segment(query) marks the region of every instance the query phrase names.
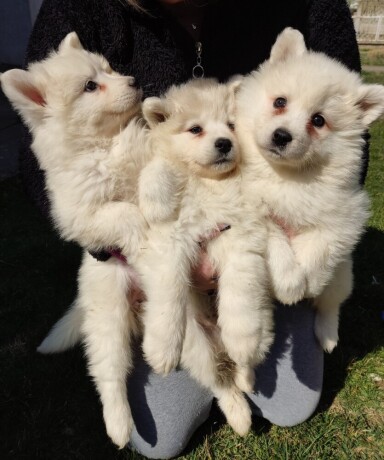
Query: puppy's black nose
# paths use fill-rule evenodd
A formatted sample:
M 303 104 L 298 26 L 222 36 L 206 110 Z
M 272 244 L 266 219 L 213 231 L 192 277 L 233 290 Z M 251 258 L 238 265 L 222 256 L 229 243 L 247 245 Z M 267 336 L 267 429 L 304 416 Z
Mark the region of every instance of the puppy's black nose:
M 232 143 L 230 139 L 224 138 L 218 138 L 215 142 L 215 147 L 220 153 L 225 155 L 225 154 L 229 153 L 232 148 Z
M 278 147 L 285 147 L 287 144 L 293 140 L 292 136 L 289 132 L 282 128 L 277 128 L 274 132 L 272 136 L 272 140 L 274 144 Z

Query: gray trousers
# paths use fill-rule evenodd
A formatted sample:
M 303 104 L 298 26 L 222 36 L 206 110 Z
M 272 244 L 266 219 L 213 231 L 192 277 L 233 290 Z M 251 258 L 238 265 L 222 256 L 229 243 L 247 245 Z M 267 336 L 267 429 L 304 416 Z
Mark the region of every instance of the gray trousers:
M 314 311 L 306 305 L 288 306 L 278 305 L 275 312 L 275 325 L 276 337 L 267 360 L 257 368 L 255 393 L 248 395 L 253 412 L 256 416 L 260 416 L 279 426 L 292 426 L 307 420 L 316 409 L 321 393 L 323 377 L 323 351 L 317 342 L 313 331 Z M 133 373 L 129 379 L 129 398 L 135 424 L 130 443 L 132 449 L 149 458 L 163 459 L 177 456 L 183 451 L 194 432 L 209 416 L 213 398 L 212 394 L 202 387 L 183 370 L 177 370 L 165 377 L 154 374 L 140 355 L 136 361 Z

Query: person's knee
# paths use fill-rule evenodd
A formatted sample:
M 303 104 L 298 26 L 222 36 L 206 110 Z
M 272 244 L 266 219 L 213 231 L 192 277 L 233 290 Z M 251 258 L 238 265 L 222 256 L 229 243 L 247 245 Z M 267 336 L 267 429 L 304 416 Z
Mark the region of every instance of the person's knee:
M 187 446 L 190 439 L 198 427 L 207 420 L 209 416 L 212 402 L 212 397 L 202 407 L 199 413 L 186 417 L 184 413 L 182 417 L 164 421 L 161 425 L 157 427 L 156 434 L 151 441 L 145 440 L 134 427 L 131 438 L 129 445 L 131 449 L 150 459 L 169 459 L 179 456 Z
M 276 340 L 266 361 L 256 369 L 257 379 L 256 392 L 249 395 L 253 412 L 257 415 L 261 415 L 272 423 L 279 426 L 293 426 L 308 420 L 316 410 L 321 394 L 323 382 L 323 364 L 324 354 L 316 339 L 313 330 L 315 314 L 314 310 L 303 304 L 292 308 L 278 306 L 276 310 Z
M 189 439 L 184 440 L 180 440 L 176 443 L 174 439 L 169 439 L 167 443 L 159 445 L 152 446 L 146 443 L 141 439 L 135 441 L 131 440 L 129 447 L 134 451 L 144 456 L 149 459 L 170 459 L 179 456 L 185 448 L 189 440 Z
M 271 411 L 269 414 L 267 410 L 263 413 L 263 417 L 270 421 L 273 424 L 282 427 L 291 427 L 302 423 L 310 419 L 317 409 L 321 393 L 320 391 L 312 391 L 310 392 L 304 392 L 303 396 L 300 400 L 288 401 L 283 406 L 280 411 Z

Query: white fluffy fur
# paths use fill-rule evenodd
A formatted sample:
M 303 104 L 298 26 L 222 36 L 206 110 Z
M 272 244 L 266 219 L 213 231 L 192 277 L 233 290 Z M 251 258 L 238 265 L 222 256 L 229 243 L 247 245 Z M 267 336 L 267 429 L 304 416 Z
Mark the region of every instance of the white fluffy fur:
M 251 196 L 261 197 L 269 209 L 269 229 L 267 259 L 274 294 L 282 303 L 292 304 L 305 297 L 312 298 L 317 309 L 315 332 L 323 348 L 330 352 L 336 346 L 338 339 L 338 318 L 340 305 L 352 292 L 352 269 L 351 254 L 362 233 L 369 214 L 369 201 L 366 193 L 358 183 L 362 164 L 363 131 L 384 112 L 384 88 L 379 85 L 363 84 L 359 76 L 323 54 L 307 51 L 302 34 L 292 29 L 285 29 L 278 38 L 272 50 L 270 60 L 244 79 L 237 96 L 237 123 L 239 139 L 247 166 L 244 168 L 253 180 L 253 187 L 249 192 Z M 277 128 L 290 133 L 292 139 L 283 146 L 273 140 Z M 311 120 L 315 114 L 325 117 L 325 126 L 315 127 Z M 273 107 L 277 98 L 286 98 L 286 106 L 282 108 Z
M 45 175 L 46 186 L 52 207 L 51 211 L 54 222 L 64 239 L 77 241 L 81 246 L 95 250 L 109 246 L 121 248 L 128 253 L 136 252 L 146 225 L 136 206 L 129 204 L 134 198 L 136 182 L 126 180 L 137 175 L 143 161 L 143 128 L 135 117 L 140 109 L 141 91 L 134 87 L 134 77 L 122 76 L 113 71 L 103 57 L 86 51 L 82 47 L 75 33 L 70 33 L 62 42 L 57 52 L 52 52 L 46 60 L 31 64 L 27 71 L 14 69 L 0 75 L 3 91 L 28 125 L 33 135 L 32 148 Z M 83 90 L 87 81 L 95 81 L 99 86 L 94 92 Z
M 134 79 L 114 72 L 103 57 L 84 51 L 76 34 L 71 32 L 62 42 L 57 52 L 52 52 L 46 60 L 32 64 L 27 71 L 15 69 L 1 75 L 2 89 L 28 125 L 33 135 L 32 147 L 45 174 L 47 190 L 50 198 L 53 219 L 61 235 L 68 240 L 74 240 L 87 249 L 120 248 L 129 260 L 135 258 L 146 231 L 146 223 L 135 203 L 139 172 L 147 161 L 146 130 L 137 115 L 140 108 L 141 91 L 134 86 Z M 103 404 L 104 417 L 108 434 L 117 445 L 122 447 L 127 443 L 133 423 L 126 395 L 126 375 L 132 366 L 130 339 L 138 327 L 127 300 L 127 292 L 135 284 L 135 277 L 126 265 L 113 258 L 105 262 L 98 262 L 85 251 L 78 279 L 78 296 L 70 310 L 56 325 L 38 349 L 42 354 L 65 350 L 84 338 L 89 371 L 94 380 Z M 95 91 L 84 91 L 88 80 L 97 83 Z
M 167 372 L 179 362 L 198 380 L 213 391 L 231 426 L 242 436 L 248 431 L 251 422 L 250 409 L 240 389 L 252 391 L 253 377 L 252 366 L 263 359 L 273 338 L 271 304 L 266 292 L 265 247 L 265 229 L 256 210 L 246 208 L 242 198 L 239 151 L 231 127 L 234 105 L 234 84 L 226 86 L 211 82 L 196 82 L 171 90 L 164 99 L 150 99 L 145 104 L 145 114 L 150 125 L 151 147 L 146 148 L 147 131 L 134 116 L 138 111 L 139 93 L 132 85 L 132 79 L 113 73 L 103 58 L 85 51 L 73 32 L 45 61 L 31 65 L 27 72 L 15 70 L 2 75 L 3 90 L 28 124 L 33 134 L 33 149 L 45 174 L 54 220 L 62 236 L 90 249 L 119 247 L 140 274 L 147 297 L 144 316 L 145 328 L 144 349 L 149 362 L 160 372 Z M 85 342 L 89 371 L 94 380 L 101 398 L 107 433 L 120 448 L 128 442 L 133 422 L 126 394 L 126 375 L 132 367 L 130 340 L 138 326 L 127 299 L 127 292 L 137 280 L 131 269 L 114 258 L 100 264 L 85 251 L 78 279 L 78 295 L 73 305 L 38 348 L 39 352 L 50 353 L 65 350 L 81 339 Z M 198 240 L 219 223 L 229 223 L 233 228 L 208 245 L 208 251 L 220 274 L 219 324 L 222 335 L 207 317 L 207 298 L 190 290 L 190 266 L 197 260 Z M 233 145 L 223 163 L 214 142 L 220 138 L 230 139 Z M 220 375 L 219 368 L 229 362 L 228 357 L 223 359 L 225 349 L 237 365 L 237 375 Z M 140 170 L 140 206 L 151 225 L 146 244 L 141 244 L 147 231 L 145 222 L 137 207 L 137 182 Z M 204 135 L 193 135 L 187 130 L 196 123 L 204 126 Z M 101 85 L 96 91 L 84 92 L 85 83 L 91 79 Z M 153 150 L 156 158 L 143 170 Z
M 150 126 L 150 136 L 154 158 L 141 175 L 139 187 L 139 202 L 150 227 L 146 251 L 140 261 L 140 271 L 147 300 L 144 305 L 144 334 L 143 349 L 147 360 L 157 372 L 166 374 L 178 364 L 181 354 L 181 362 L 202 384 L 211 388 L 232 427 L 240 434 L 245 434 L 250 425 L 250 410 L 239 389 L 253 391 L 253 366 L 264 358 L 272 341 L 272 307 L 267 288 L 267 273 L 264 259 L 266 228 L 256 207 L 249 207 L 244 199 L 240 152 L 233 131 L 235 90 L 237 83 L 219 85 L 214 80 L 200 80 L 170 89 L 164 98 L 150 98 L 143 102 L 143 113 Z M 200 316 L 202 299 L 190 288 L 190 272 L 199 252 L 199 241 L 220 223 L 229 224 L 232 228 L 207 244 L 207 252 L 219 275 L 218 301 L 217 306 L 220 333 L 213 349 L 195 319 Z M 225 351 L 236 365 L 235 381 L 219 383 L 217 350 Z M 225 140 L 232 145 L 223 154 L 217 144 Z M 194 133 L 194 127 L 199 127 L 202 131 Z

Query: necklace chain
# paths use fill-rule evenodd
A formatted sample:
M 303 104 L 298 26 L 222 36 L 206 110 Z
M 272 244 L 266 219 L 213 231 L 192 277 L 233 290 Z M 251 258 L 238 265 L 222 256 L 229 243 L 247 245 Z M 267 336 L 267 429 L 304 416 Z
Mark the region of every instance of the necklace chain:
M 196 49 L 196 56 L 197 54 L 196 60 L 196 64 L 193 68 L 192 70 L 192 74 L 193 78 L 197 79 L 205 77 L 204 76 L 204 69 L 202 65 L 202 43 L 199 41 L 195 43 Z

